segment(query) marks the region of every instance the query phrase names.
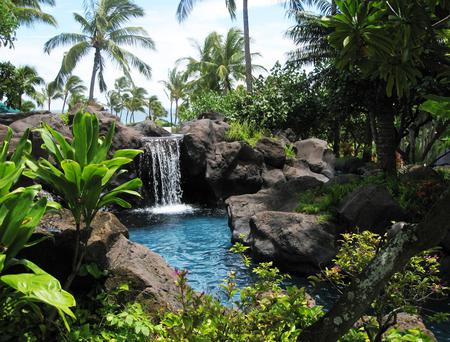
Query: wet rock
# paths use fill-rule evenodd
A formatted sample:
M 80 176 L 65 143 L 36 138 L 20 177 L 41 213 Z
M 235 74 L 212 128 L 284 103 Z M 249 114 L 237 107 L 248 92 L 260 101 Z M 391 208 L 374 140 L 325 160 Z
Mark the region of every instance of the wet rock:
M 264 160 L 266 164 L 273 167 L 282 169 L 286 161 L 286 157 L 284 149 L 282 144 L 278 141 L 267 137 L 264 137 L 258 141 L 256 145 L 256 149 L 263 154 Z
M 320 220 L 318 216 L 295 213 L 264 211 L 257 214 L 251 218 L 250 223 L 251 230 L 249 238 L 252 252 L 256 259 L 273 261 L 282 268 L 302 274 L 314 274 L 320 271 L 320 269 L 329 264 L 336 254 L 335 237 L 335 227 L 332 223 Z
M 370 185 L 359 188 L 348 195 L 339 205 L 337 211 L 340 219 L 344 221 L 351 226 L 356 227 L 362 230 L 369 230 L 382 235 L 390 225 L 392 221 L 403 221 L 405 218 L 405 213 L 398 203 L 394 200 L 387 189 L 381 186 Z

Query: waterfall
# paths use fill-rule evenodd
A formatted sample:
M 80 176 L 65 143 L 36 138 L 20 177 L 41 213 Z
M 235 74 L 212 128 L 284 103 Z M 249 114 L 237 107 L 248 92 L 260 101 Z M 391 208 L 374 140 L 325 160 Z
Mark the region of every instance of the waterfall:
M 182 194 L 181 183 L 180 156 L 180 147 L 181 135 L 173 135 L 168 137 L 146 138 L 143 148 L 144 152 L 141 156 L 139 169 L 138 173 L 144 184 L 143 189 L 146 200 L 153 203 L 155 207 L 174 206 L 181 205 Z

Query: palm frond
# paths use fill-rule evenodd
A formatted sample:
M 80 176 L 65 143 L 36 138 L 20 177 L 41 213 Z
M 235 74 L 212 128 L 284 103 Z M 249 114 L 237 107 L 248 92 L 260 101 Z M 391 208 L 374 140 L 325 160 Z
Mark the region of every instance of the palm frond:
M 89 41 L 89 37 L 81 34 L 73 33 L 62 33 L 47 41 L 44 45 L 44 51 L 45 53 L 49 53 L 54 49 L 58 47 L 67 45 L 72 44 L 76 44 Z

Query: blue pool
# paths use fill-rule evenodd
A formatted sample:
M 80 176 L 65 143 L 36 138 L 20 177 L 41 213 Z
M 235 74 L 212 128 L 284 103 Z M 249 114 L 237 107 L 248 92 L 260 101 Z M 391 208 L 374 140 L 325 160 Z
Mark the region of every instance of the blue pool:
M 129 229 L 130 239 L 146 246 L 162 256 L 172 267 L 189 271 L 188 275 L 189 283 L 195 290 L 220 296 L 220 285 L 230 272 L 235 272 L 237 282 L 239 287 L 251 285 L 256 279 L 249 269 L 244 266 L 240 256 L 229 251 L 231 235 L 227 220 L 226 214 L 223 210 L 201 209 L 196 209 L 180 206 L 164 210 L 135 210 L 127 212 L 121 214 L 121 220 Z M 450 341 L 450 324 L 437 324 L 428 323 L 428 325 L 435 334 L 439 341 Z M 326 290 L 316 290 L 309 287 L 308 292 L 313 295 L 318 303 L 326 306 L 333 301 L 333 294 Z M 291 282 L 304 286 L 309 286 L 305 278 L 293 278 Z M 438 304 L 440 311 L 450 311 L 450 303 Z

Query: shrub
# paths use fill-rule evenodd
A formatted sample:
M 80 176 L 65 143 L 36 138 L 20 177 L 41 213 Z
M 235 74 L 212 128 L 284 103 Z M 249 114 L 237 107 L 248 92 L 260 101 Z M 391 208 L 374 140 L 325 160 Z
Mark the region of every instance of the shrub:
M 265 136 L 269 136 L 271 134 L 265 130 L 259 128 L 255 125 L 247 122 L 242 123 L 235 121 L 230 123 L 230 127 L 227 131 L 225 137 L 226 141 L 243 141 L 247 142 L 250 146 L 255 147 L 258 141 Z
M 449 290 L 440 284 L 438 258 L 433 251 L 427 251 L 411 258 L 409 262 L 401 271 L 394 274 L 379 296 L 374 301 L 371 305 L 373 317 L 362 319 L 363 327 L 371 341 L 381 341 L 380 336 L 396 323 L 396 317 L 399 312 L 404 312 L 412 314 L 419 314 L 424 303 L 432 296 L 441 296 Z M 309 278 L 314 282 L 318 283 L 326 281 L 332 283 L 339 289 L 346 287 L 349 282 L 364 270 L 375 256 L 383 242 L 382 236 L 367 231 L 357 234 L 343 234 L 339 251 L 334 261 L 334 267 L 326 268 L 320 275 Z M 392 333 L 392 340 L 398 339 L 398 334 Z
M 284 149 L 287 160 L 288 159 L 292 160 L 296 158 L 296 153 L 294 145 L 290 144 L 286 144 L 285 146 L 284 144 Z

